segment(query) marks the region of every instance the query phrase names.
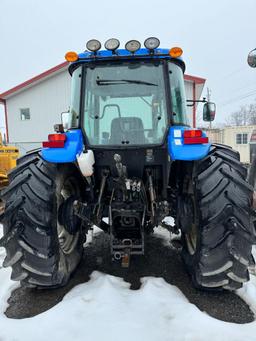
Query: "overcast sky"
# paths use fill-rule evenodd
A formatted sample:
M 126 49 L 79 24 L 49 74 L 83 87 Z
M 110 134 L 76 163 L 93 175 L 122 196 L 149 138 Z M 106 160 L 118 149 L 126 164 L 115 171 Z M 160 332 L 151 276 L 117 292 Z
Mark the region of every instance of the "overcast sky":
M 150 36 L 156 36 L 161 40 L 161 47 L 181 46 L 185 52 L 183 56 L 187 66 L 186 73 L 206 78 L 207 82 L 203 93 L 205 96 L 207 87 L 211 88 L 211 99 L 217 103 L 217 122 L 224 121 L 226 116 L 237 109 L 243 104 L 252 103 L 256 97 L 256 69 L 251 69 L 247 64 L 247 56 L 249 51 L 256 47 L 256 0 L 227 0 L 223 1 L 203 0 L 174 1 L 170 0 L 145 1 L 133 0 L 126 1 L 120 0 L 93 1 L 77 0 L 72 2 L 65 0 L 0 0 L 0 93 L 64 61 L 64 55 L 68 50 L 83 51 L 87 40 L 97 37 L 102 43 L 111 36 L 120 39 L 122 48 L 129 39 L 138 39 L 143 43 L 144 39 Z M 0 105 L 0 114 L 3 118 L 3 111 Z

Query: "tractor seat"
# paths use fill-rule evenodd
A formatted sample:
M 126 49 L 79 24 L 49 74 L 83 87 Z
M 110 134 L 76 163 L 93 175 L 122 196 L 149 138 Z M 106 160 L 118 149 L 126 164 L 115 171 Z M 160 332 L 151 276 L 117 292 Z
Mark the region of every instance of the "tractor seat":
M 117 117 L 119 118 L 114 118 L 111 123 L 111 134 L 109 143 L 112 144 L 117 145 L 115 144 L 119 145 L 124 141 L 128 141 L 130 145 L 131 144 L 134 145 L 141 144 L 145 144 L 145 140 L 144 129 L 143 123 L 141 119 L 137 117 Z

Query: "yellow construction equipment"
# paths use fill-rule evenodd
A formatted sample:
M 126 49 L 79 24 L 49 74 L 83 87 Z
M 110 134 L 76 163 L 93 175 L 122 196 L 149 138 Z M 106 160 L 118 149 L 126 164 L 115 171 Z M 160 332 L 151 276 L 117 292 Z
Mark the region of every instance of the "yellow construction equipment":
M 2 135 L 0 132 L 0 189 L 1 189 L 7 185 L 8 185 L 8 178 L 7 174 L 12 168 L 16 167 L 16 161 L 19 156 L 19 152 L 18 148 L 14 146 L 10 146 L 6 145 L 3 142 Z

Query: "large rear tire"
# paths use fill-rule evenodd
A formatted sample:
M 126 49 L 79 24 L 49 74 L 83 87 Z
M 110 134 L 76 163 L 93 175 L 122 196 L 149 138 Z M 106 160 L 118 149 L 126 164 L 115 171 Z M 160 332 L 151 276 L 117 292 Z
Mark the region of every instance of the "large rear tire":
M 1 193 L 5 204 L 5 213 L 2 220 L 4 228 L 4 235 L 0 243 L 6 248 L 6 257 L 3 264 L 4 267 L 12 266 L 11 280 L 20 281 L 23 286 L 30 287 L 55 287 L 65 285 L 81 259 L 85 234 L 81 226 L 81 222 L 77 220 L 77 228 L 75 232 L 69 233 L 59 221 L 59 210 L 64 200 L 71 196 L 82 197 L 84 188 L 80 173 L 73 164 L 63 165 L 51 164 L 41 159 L 40 155 L 36 152 L 27 155 L 18 160 L 17 166 L 9 175 L 10 185 Z
M 183 232 L 183 247 L 182 256 L 188 271 L 192 278 L 194 284 L 197 288 L 210 289 L 220 289 L 235 290 L 242 287 L 243 283 L 249 280 L 248 267 L 254 262 L 251 254 L 252 246 L 256 242 L 253 221 L 252 201 L 253 189 L 246 181 L 246 170 L 239 160 L 239 154 L 230 148 L 220 145 L 213 145 L 208 156 L 194 164 L 191 177 L 192 177 L 190 194 L 181 194 L 178 201 L 178 223 Z

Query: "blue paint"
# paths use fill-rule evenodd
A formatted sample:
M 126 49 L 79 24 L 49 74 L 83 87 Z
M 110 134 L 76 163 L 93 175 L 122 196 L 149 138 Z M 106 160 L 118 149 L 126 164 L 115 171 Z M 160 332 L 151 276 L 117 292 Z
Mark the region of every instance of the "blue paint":
M 98 51 L 96 55 L 93 53 L 88 51 L 78 54 L 79 58 L 76 62 L 70 64 L 77 64 L 77 63 L 81 64 L 81 62 L 87 62 L 95 60 L 99 60 L 112 59 L 112 60 L 117 59 L 121 57 L 123 58 L 125 57 L 129 58 L 134 57 L 137 59 L 143 58 L 144 59 L 172 59 L 170 55 L 169 54 L 169 49 L 163 49 L 159 48 L 154 50 L 154 54 L 150 54 L 149 50 L 144 48 L 141 48 L 133 54 L 128 51 L 125 49 L 120 49 L 116 50 L 116 53 L 114 54 L 110 51 L 106 50 Z M 184 60 L 180 57 L 177 58 L 174 58 L 182 62 Z
M 174 126 L 170 128 L 168 138 L 168 150 L 172 160 L 179 160 L 188 161 L 199 160 L 205 157 L 209 152 L 211 145 L 210 143 L 200 144 L 184 145 L 184 141 L 183 134 L 184 130 L 190 129 L 188 127 L 180 126 Z M 206 137 L 206 133 L 204 131 L 201 137 Z
M 154 54 L 150 54 L 148 49 L 144 48 L 139 49 L 139 50 L 132 54 L 132 53 L 125 49 L 118 49 L 114 55 L 112 51 L 104 50 L 98 51 L 96 55 L 97 59 L 99 58 L 114 57 L 122 57 L 129 56 L 127 57 L 136 56 L 142 56 L 148 55 L 146 56 L 150 58 L 154 57 L 158 57 L 159 59 L 159 55 L 167 55 L 165 56 L 171 58 L 169 54 L 169 49 L 165 49 L 159 48 L 154 50 Z M 92 52 L 86 51 L 84 52 L 79 54 L 79 58 L 84 59 L 90 59 L 95 58 L 95 54 Z
M 83 148 L 83 137 L 82 132 L 79 128 L 75 130 L 71 130 L 65 133 L 66 135 L 66 139 L 65 143 L 64 148 L 43 148 L 41 151 L 41 155 L 44 160 L 49 162 L 58 163 L 66 163 L 73 162 L 76 160 L 76 156 L 82 152 Z

